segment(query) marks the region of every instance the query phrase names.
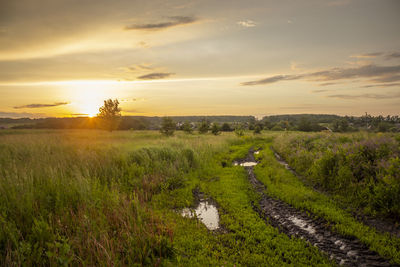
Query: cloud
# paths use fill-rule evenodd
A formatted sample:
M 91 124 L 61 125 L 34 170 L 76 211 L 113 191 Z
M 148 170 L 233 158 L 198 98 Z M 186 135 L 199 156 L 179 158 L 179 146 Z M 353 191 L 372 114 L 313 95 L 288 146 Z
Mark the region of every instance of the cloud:
M 400 75 L 388 75 L 390 76 L 379 77 L 375 79 L 373 79 L 374 82 L 378 82 L 387 83 L 400 81 Z
M 379 56 L 381 56 L 385 53 L 379 52 L 371 52 L 373 53 L 368 53 L 353 55 L 349 56 L 352 58 L 375 58 Z
M 363 86 L 363 88 L 380 87 L 390 87 L 399 86 L 400 88 L 400 83 L 384 83 L 380 84 L 376 84 L 368 85 Z
M 400 52 L 392 52 L 394 53 L 390 53 L 386 54 L 385 59 L 387 59 L 387 60 L 400 58 Z
M 241 83 L 241 85 L 246 86 L 260 85 L 265 84 L 269 84 L 285 80 L 294 80 L 303 78 L 303 75 L 277 75 L 271 77 L 259 80 L 246 82 Z
M 334 91 L 332 90 L 325 89 L 321 89 L 319 90 L 314 90 L 311 92 L 316 93 L 321 93 L 330 91 Z
M 245 27 L 254 27 L 258 24 L 257 23 L 251 20 L 243 20 L 245 21 L 240 21 L 236 23 L 239 25 Z
M 383 99 L 387 99 L 400 98 L 400 93 L 395 93 L 391 94 L 366 94 L 350 95 L 344 94 L 330 95 L 326 97 L 333 98 L 334 98 L 346 100 L 368 99 L 378 99 L 376 100 Z
M 140 101 L 144 101 L 147 99 L 143 98 L 134 98 L 130 99 L 121 99 L 120 102 L 133 102 Z
M 154 72 L 156 73 L 152 73 L 144 75 L 137 77 L 137 79 L 146 80 L 163 79 L 168 77 L 172 75 L 174 75 L 174 73 L 168 73 L 158 72 Z
M 241 85 L 247 86 L 269 84 L 285 80 L 308 79 L 312 81 L 333 81 L 346 79 L 363 78 L 371 78 L 370 81 L 375 82 L 392 82 L 400 80 L 400 65 L 390 66 L 380 66 L 372 64 L 367 65 L 353 68 L 333 68 L 321 71 L 301 74 L 295 75 L 278 75 L 259 80 L 254 81 L 250 81 L 241 83 Z
M 339 83 L 331 82 L 325 82 L 327 83 L 322 83 L 318 85 L 321 86 L 326 86 L 335 85 Z
M 45 117 L 45 114 L 41 113 L 32 113 L 20 112 L 22 113 L 16 112 L 1 112 L 0 110 L 0 117 L 3 118 L 38 118 Z
M 50 107 L 54 107 L 64 105 L 70 104 L 67 102 L 56 102 L 58 103 L 48 104 L 31 104 L 20 106 L 15 106 L 14 109 L 33 108 L 39 108 Z
M 198 21 L 198 19 L 194 17 L 190 16 L 173 16 L 168 18 L 171 19 L 168 21 L 156 23 L 144 24 L 136 24 L 130 25 L 125 27 L 125 30 L 159 30 L 177 26 L 182 25 L 191 24 L 197 21 Z
M 139 64 L 130 66 L 125 68 L 125 70 L 130 71 L 128 72 L 133 72 L 147 70 L 154 70 L 154 67 L 151 66 L 151 64 L 143 63 L 144 64 Z

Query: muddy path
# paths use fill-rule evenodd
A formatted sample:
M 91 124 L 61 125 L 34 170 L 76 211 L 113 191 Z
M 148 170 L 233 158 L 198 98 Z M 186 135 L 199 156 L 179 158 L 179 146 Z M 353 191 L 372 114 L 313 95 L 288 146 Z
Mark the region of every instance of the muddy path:
M 342 236 L 334 232 L 327 226 L 327 222 L 321 219 L 316 219 L 312 214 L 308 215 L 304 212 L 300 212 L 286 203 L 277 199 L 272 198 L 265 193 L 266 186 L 258 180 L 255 175 L 253 170 L 253 166 L 245 167 L 247 172 L 249 181 L 255 190 L 260 196 L 260 200 L 259 205 L 254 205 L 254 208 L 265 221 L 290 236 L 293 236 L 307 240 L 312 245 L 316 246 L 322 251 L 326 253 L 329 257 L 340 265 L 351 266 L 393 266 L 386 260 L 381 257 L 375 252 L 371 251 L 357 239 L 350 239 Z M 246 159 L 240 162 L 256 162 L 254 158 L 254 151 L 250 150 Z
M 371 217 L 364 214 L 350 211 L 355 218 L 359 221 L 373 228 L 382 233 L 388 233 L 399 238 L 400 238 L 400 227 L 396 221 L 387 219 Z M 329 193 L 321 190 L 313 186 L 308 182 L 306 178 L 297 173 L 275 150 L 271 148 L 273 150 L 276 160 L 294 175 L 297 177 L 307 185 L 322 194 L 329 195 Z

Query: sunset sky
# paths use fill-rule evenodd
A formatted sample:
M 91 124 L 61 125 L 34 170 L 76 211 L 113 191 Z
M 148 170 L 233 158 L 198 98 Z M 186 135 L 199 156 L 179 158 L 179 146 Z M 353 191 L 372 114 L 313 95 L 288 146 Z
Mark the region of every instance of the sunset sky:
M 258 116 L 276 114 L 315 113 L 349 115 L 361 115 L 367 112 L 374 115 L 400 115 L 400 0 L 287 0 L 277 1 L 257 0 L 226 1 L 114 0 L 0 0 L 0 117 L 62 117 L 95 115 L 106 98 L 119 98 L 124 115 L 254 115 Z

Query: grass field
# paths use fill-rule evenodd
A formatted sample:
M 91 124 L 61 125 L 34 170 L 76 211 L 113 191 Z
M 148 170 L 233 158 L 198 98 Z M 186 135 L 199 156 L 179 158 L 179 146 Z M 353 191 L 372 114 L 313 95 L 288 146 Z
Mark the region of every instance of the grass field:
M 169 266 L 327 266 L 336 265 L 326 255 L 302 239 L 288 236 L 265 222 L 253 208 L 259 197 L 251 187 L 244 167 L 232 165 L 234 160 L 245 158 L 250 148 L 261 148 L 262 152 L 256 156 L 261 163 L 254 168 L 258 179 L 267 186 L 266 193 L 284 201 L 299 209 L 308 211 L 328 221 L 334 231 L 360 240 L 372 250 L 393 263 L 400 264 L 400 239 L 362 224 L 353 217 L 351 211 L 357 209 L 372 215 L 398 218 L 399 174 L 399 135 L 356 134 L 305 135 L 300 133 L 269 132 L 256 136 L 250 133 L 240 138 L 231 133 L 224 133 L 220 136 L 177 133 L 172 137 L 164 137 L 154 131 L 125 131 L 109 132 L 90 130 L 35 130 L 1 130 L 0 136 L 0 265 L 10 266 L 17 265 L 94 265 L 139 266 L 146 265 Z M 215 201 L 220 215 L 221 230 L 210 231 L 196 219 L 182 217 L 179 211 L 186 207 L 194 207 L 196 200 L 195 192 L 199 191 Z M 277 162 L 270 147 L 279 152 L 299 173 L 310 179 L 303 182 Z M 364 166 L 354 165 L 354 162 L 369 164 L 362 161 L 372 160 L 374 166 L 368 169 L 368 176 L 359 170 L 365 170 Z M 347 203 L 354 203 L 351 208 L 344 208 Z M 350 196 L 348 192 L 361 192 Z M 343 188 L 350 190 L 343 194 Z M 313 187 L 322 189 L 317 191 Z

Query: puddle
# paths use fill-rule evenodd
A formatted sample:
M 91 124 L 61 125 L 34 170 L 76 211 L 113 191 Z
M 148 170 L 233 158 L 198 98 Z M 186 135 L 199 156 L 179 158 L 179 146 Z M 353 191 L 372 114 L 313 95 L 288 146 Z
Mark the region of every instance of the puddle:
M 257 162 L 253 162 L 249 161 L 250 162 L 241 162 L 243 163 L 236 162 L 232 163 L 235 165 L 233 166 L 239 166 L 237 165 L 245 167 L 250 167 L 254 166 L 258 164 Z
M 288 219 L 301 229 L 305 231 L 306 231 L 311 234 L 315 234 L 316 232 L 316 230 L 310 225 L 309 225 L 303 220 L 294 216 L 292 216 L 288 218 Z
M 257 162 L 242 162 L 244 163 L 240 163 L 240 166 L 246 167 L 250 167 L 254 166 L 258 164 Z
M 259 151 L 255 151 L 254 154 L 259 154 L 261 152 Z
M 206 200 L 200 200 L 199 204 L 194 211 L 188 208 L 184 208 L 181 213 L 182 216 L 191 218 L 196 217 L 210 230 L 215 230 L 219 228 L 219 214 L 217 209 L 215 205 L 212 204 Z

